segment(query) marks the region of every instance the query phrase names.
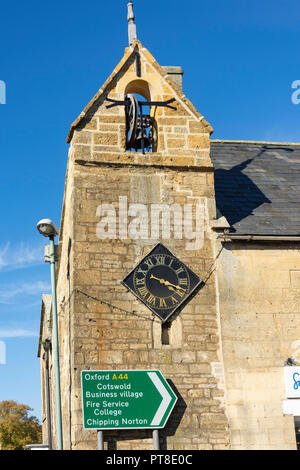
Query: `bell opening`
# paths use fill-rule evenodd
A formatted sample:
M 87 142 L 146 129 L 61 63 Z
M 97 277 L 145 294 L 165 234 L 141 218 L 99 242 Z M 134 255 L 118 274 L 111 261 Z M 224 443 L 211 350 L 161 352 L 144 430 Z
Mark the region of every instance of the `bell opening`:
M 125 95 L 126 107 L 126 150 L 140 152 L 144 153 L 153 151 L 152 145 L 153 141 L 153 119 L 150 115 L 151 110 L 147 99 L 142 95 L 138 93 L 128 93 Z

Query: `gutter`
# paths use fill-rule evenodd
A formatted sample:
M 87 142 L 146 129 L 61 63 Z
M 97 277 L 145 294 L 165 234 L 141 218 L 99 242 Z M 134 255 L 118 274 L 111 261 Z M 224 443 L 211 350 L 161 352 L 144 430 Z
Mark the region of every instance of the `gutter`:
M 300 242 L 300 236 L 275 236 L 269 235 L 271 236 L 265 235 L 243 235 L 224 233 L 225 234 L 220 234 L 216 239 L 220 239 L 225 242 L 242 241 L 246 241 L 248 242 L 253 241 L 280 242 Z
M 300 142 L 283 142 L 265 141 L 261 141 L 241 140 L 233 140 L 215 139 L 211 139 L 212 144 L 213 143 L 221 143 L 240 144 L 249 144 L 256 145 L 256 144 L 260 145 L 287 146 L 300 146 Z

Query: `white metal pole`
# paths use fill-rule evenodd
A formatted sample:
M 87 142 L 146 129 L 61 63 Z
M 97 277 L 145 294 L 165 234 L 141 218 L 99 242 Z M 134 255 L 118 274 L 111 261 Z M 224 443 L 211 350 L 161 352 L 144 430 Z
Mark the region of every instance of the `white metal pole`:
M 159 434 L 159 430 L 153 430 L 153 438 L 154 450 L 160 450 L 160 445 Z
M 97 432 L 98 446 L 98 450 L 104 450 L 104 439 L 103 432 L 102 430 L 98 430 Z

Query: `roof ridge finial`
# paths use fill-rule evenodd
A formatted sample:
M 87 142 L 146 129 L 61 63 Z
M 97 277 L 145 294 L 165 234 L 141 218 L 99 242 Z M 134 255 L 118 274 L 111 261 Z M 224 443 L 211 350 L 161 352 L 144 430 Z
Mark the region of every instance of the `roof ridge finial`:
M 128 6 L 128 33 L 129 45 L 130 47 L 137 38 L 136 26 L 135 21 L 135 17 L 133 9 L 133 2 L 131 1 L 130 0 L 127 6 Z

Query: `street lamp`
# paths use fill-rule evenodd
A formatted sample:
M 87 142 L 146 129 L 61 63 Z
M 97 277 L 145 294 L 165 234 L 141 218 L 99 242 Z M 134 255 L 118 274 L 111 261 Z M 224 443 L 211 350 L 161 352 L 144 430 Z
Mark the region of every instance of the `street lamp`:
M 57 310 L 56 281 L 55 268 L 55 248 L 54 239 L 58 234 L 58 230 L 52 220 L 48 219 L 43 219 L 37 223 L 37 230 L 45 237 L 49 238 L 50 246 L 50 254 L 51 276 L 52 300 L 53 335 L 53 342 L 54 364 L 56 388 L 56 407 L 57 429 L 57 440 L 58 450 L 63 450 L 62 433 L 61 401 L 60 378 L 59 353 L 58 331 Z
M 38 230 L 42 235 L 51 239 L 58 235 L 58 230 L 54 223 L 51 219 L 43 219 L 38 222 L 37 227 Z

